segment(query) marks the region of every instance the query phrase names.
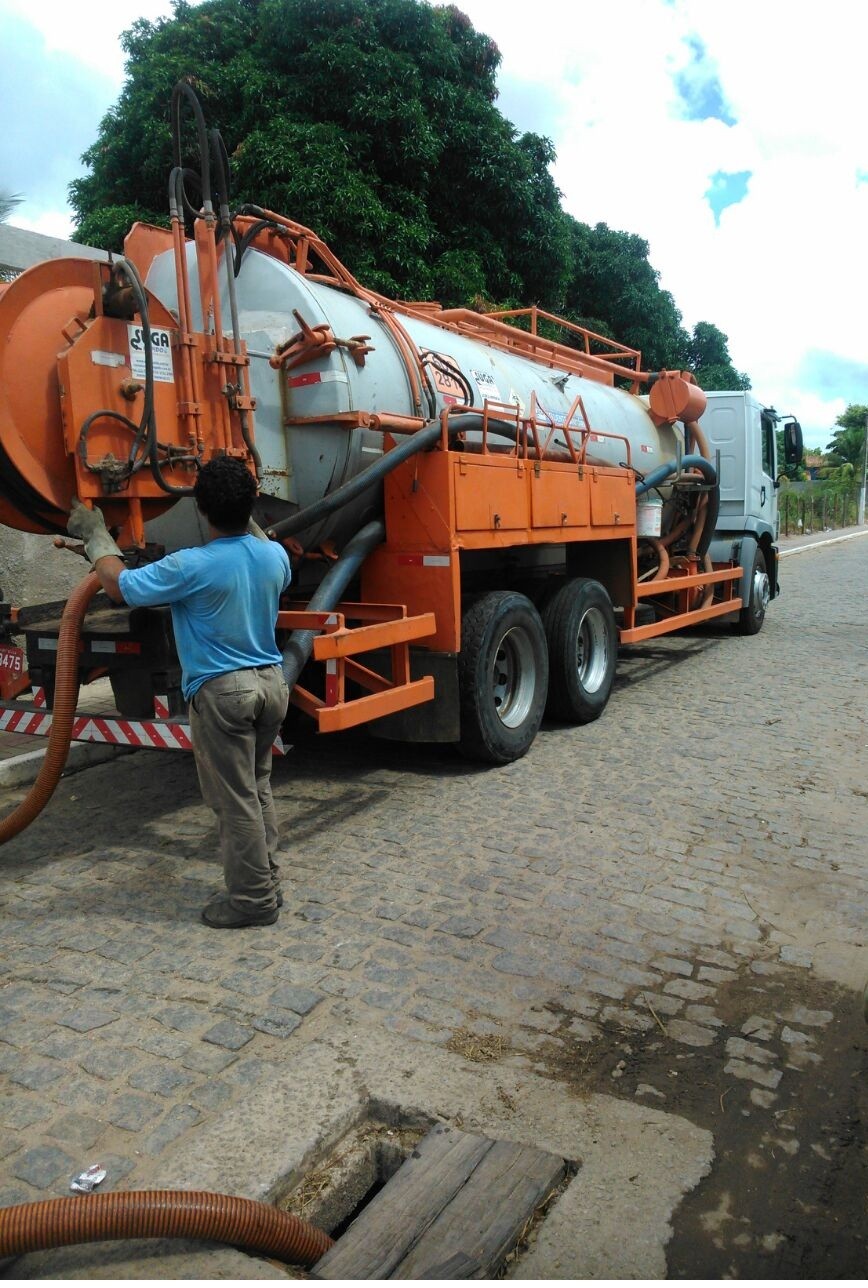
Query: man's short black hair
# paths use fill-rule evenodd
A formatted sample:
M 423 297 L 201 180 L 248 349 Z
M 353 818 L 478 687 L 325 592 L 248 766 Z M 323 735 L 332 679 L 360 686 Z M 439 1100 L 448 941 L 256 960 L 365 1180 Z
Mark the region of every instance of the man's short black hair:
M 257 491 L 255 479 L 241 460 L 231 457 L 215 457 L 199 470 L 193 493 L 198 508 L 213 527 L 222 532 L 235 533 L 247 528 Z

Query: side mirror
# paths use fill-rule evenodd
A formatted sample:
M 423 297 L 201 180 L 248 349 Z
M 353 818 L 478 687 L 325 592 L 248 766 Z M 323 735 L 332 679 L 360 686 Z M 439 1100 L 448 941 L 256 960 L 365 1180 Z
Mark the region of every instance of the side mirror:
M 800 422 L 793 420 L 786 423 L 783 428 L 784 438 L 784 455 L 786 464 L 792 466 L 799 465 L 803 457 L 803 437 Z

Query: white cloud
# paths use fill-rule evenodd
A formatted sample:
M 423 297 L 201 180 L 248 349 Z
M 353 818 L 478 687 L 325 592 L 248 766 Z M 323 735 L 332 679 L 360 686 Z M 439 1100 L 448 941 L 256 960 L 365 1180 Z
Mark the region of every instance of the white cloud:
M 477 28 L 493 38 L 503 54 L 501 107 L 520 129 L 536 129 L 553 137 L 559 156 L 554 172 L 568 210 L 578 218 L 638 233 L 650 243 L 651 259 L 690 325 L 707 318 L 727 333 L 735 365 L 751 374 L 758 397 L 800 415 L 809 443 L 824 444 L 835 417 L 849 401 L 868 401 L 858 376 L 844 377 L 868 356 L 868 261 L 860 251 L 868 224 L 868 184 L 856 184 L 856 171 L 868 172 L 868 132 L 864 127 L 863 45 L 857 4 L 836 0 L 812 7 L 776 0 L 625 0 L 614 6 L 535 0 L 530 10 L 523 0 L 457 0 Z M 80 4 L 0 0 L 0 13 L 26 20 L 40 31 L 48 48 L 99 72 L 117 92 L 124 73 L 118 37 L 138 16 L 153 19 L 171 14 L 171 0 L 84 0 Z M 690 119 L 675 84 L 681 73 L 696 87 L 705 73 L 716 78 L 735 123 Z M 715 220 L 705 195 L 716 172 L 751 171 L 746 197 Z M 831 353 L 844 359 L 840 389 L 819 388 L 808 354 Z M 46 207 L 63 203 L 62 189 L 55 199 L 19 213 L 27 226 L 58 231 Z M 706 66 L 696 66 L 696 41 L 707 56 Z
M 647 240 L 663 286 L 672 291 L 688 325 L 707 318 L 727 333 L 735 365 L 751 374 L 758 397 L 801 416 L 809 443 L 825 444 L 830 426 L 848 401 L 868 400 L 868 390 L 852 382 L 833 396 L 806 383 L 800 372 L 807 354 L 817 349 L 864 361 L 868 353 L 868 263 L 859 250 L 868 227 L 868 184 L 856 185 L 856 171 L 868 169 L 868 133 L 865 129 L 863 51 L 857 6 L 838 0 L 811 9 L 778 0 L 624 0 L 614 9 L 588 4 L 565 9 L 553 0 L 535 0 L 531 22 L 525 4 L 492 0 L 463 0 L 461 7 L 501 47 L 504 85 L 521 84 L 527 100 L 531 83 L 546 97 L 558 159 L 554 172 L 568 210 L 578 218 L 636 232 Z M 674 79 L 690 67 L 689 37 L 701 41 L 736 124 L 730 127 L 718 120 L 686 120 Z M 751 171 L 745 200 L 724 210 L 717 228 L 706 197 L 712 173 Z

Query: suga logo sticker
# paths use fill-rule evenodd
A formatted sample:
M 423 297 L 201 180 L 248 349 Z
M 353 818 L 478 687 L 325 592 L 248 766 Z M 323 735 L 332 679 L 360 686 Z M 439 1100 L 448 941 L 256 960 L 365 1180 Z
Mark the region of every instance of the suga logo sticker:
M 172 357 L 172 333 L 166 329 L 152 327 L 150 333 L 154 380 L 162 382 L 174 382 L 174 375 Z M 146 379 L 145 346 L 145 337 L 143 329 L 140 325 L 128 324 L 130 363 L 132 375 L 141 380 Z

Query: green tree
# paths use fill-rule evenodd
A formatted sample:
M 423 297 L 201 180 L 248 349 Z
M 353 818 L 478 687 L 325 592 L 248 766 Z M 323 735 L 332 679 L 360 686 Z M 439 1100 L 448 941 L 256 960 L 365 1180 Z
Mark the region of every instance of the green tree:
M 712 323 L 701 321 L 694 327 L 688 350 L 688 367 L 693 373 L 698 384 L 705 390 L 748 390 L 751 386 L 749 377 L 735 369 L 730 357 L 728 347 L 728 337 Z
M 5 190 L 0 190 L 0 223 L 6 222 L 14 209 L 17 206 L 23 201 L 23 197 L 19 194 L 12 194 Z
M 868 406 L 859 404 L 850 404 L 835 422 L 838 427 L 833 433 L 826 447 L 829 458 L 828 474 L 824 469 L 823 477 L 852 478 L 857 477 L 861 481 L 864 464 L 864 455 L 868 442 L 866 426 L 868 419 Z
M 520 135 L 495 107 L 498 49 L 454 7 L 431 7 L 416 0 L 209 0 L 196 7 L 176 0 L 173 18 L 137 21 L 123 37 L 128 76 L 119 99 L 101 123 L 98 140 L 83 156 L 91 172 L 70 186 L 79 240 L 117 249 L 132 217 L 166 223 L 165 180 L 172 161 L 167 107 L 175 81 L 190 76 L 209 120 L 223 135 L 234 166 L 233 197 L 277 209 L 315 228 L 366 284 L 406 297 L 437 297 L 447 304 L 465 303 L 475 295 L 506 302 L 536 300 L 557 307 L 569 267 L 569 235 L 549 166 L 554 156 L 550 142 L 533 134 Z
M 566 317 L 592 329 L 641 350 L 645 369 L 653 370 L 682 368 L 688 362 L 689 338 L 672 295 L 659 287 L 659 275 L 648 260 L 649 248 L 647 241 L 634 234 L 613 230 L 601 222 L 593 227 L 570 218 L 572 269 L 565 296 Z

